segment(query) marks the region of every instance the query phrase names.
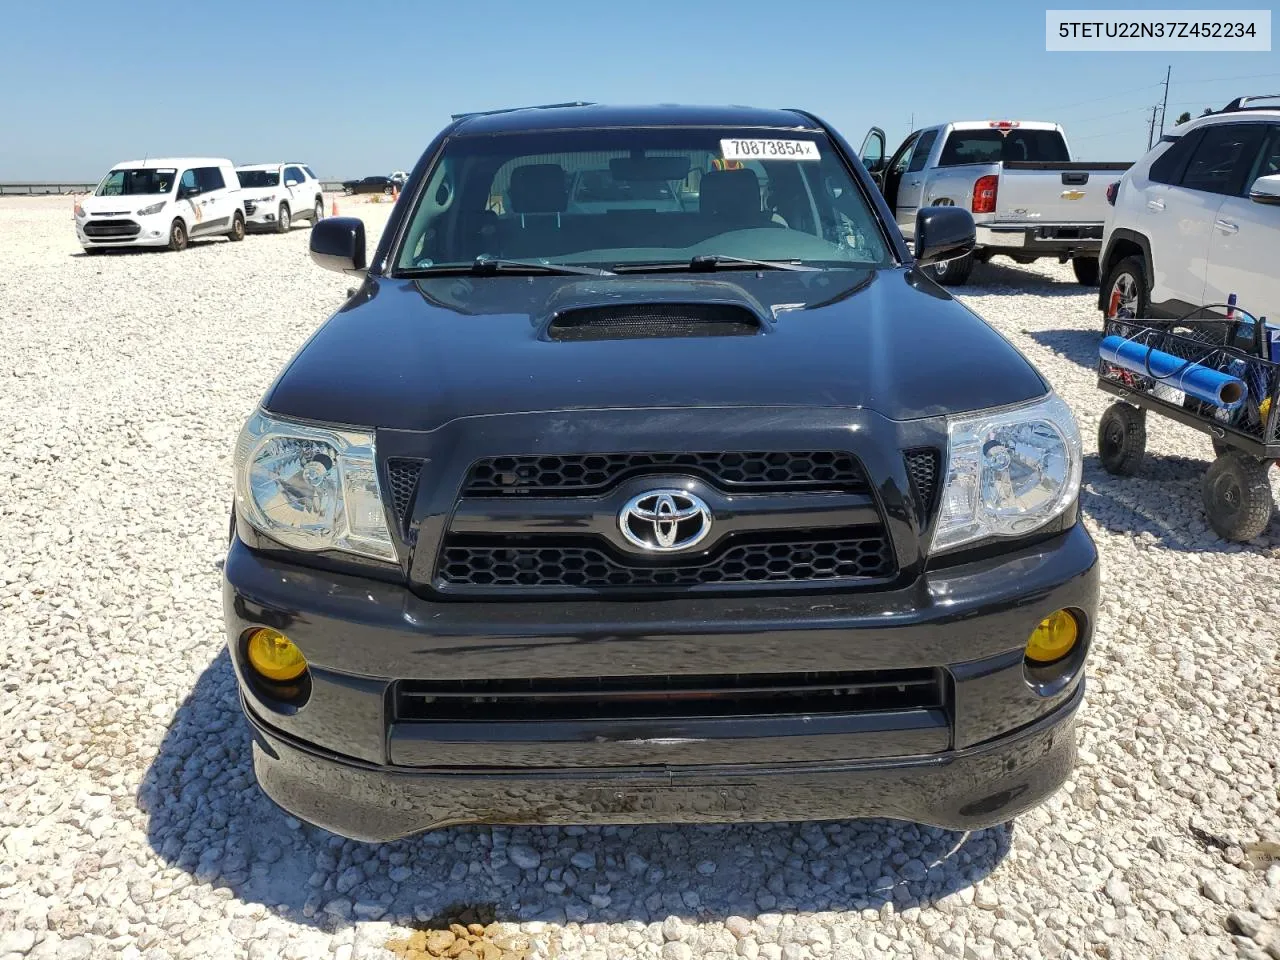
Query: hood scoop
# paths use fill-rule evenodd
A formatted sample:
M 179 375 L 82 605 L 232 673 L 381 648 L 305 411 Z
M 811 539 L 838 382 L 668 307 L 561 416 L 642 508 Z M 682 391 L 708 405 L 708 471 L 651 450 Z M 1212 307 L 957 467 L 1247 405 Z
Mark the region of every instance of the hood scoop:
M 719 303 L 690 303 L 663 302 L 647 303 L 612 304 L 569 309 L 556 313 L 546 331 L 546 338 L 555 341 L 578 341 L 739 336 L 753 336 L 764 332 L 764 325 L 757 314 L 742 305 Z

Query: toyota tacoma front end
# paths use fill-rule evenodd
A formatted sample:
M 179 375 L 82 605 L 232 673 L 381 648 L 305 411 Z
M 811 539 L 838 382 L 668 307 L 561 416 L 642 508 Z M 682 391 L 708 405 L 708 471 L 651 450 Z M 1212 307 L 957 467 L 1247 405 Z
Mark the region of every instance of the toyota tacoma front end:
M 293 814 L 346 836 L 379 841 L 458 822 L 545 823 L 762 820 L 884 816 L 967 830 L 1005 821 L 1047 797 L 1068 775 L 1097 605 L 1097 553 L 1078 516 L 1081 446 L 1073 416 L 1024 357 L 917 268 L 972 247 L 972 221 L 961 210 L 922 210 L 914 261 L 871 182 L 840 136 L 802 112 L 574 106 L 459 117 L 425 152 L 368 263 L 359 220 L 322 220 L 311 237 L 316 262 L 363 276 L 359 291 L 298 351 L 242 430 L 236 449 L 236 502 L 223 591 L 227 633 L 262 788 Z M 579 208 L 567 186 L 589 171 L 599 194 Z

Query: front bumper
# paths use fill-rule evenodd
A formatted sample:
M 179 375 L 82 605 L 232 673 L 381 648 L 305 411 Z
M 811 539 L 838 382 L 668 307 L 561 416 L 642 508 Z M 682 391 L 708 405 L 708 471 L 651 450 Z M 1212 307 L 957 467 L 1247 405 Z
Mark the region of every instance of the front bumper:
M 280 200 L 265 201 L 260 200 L 244 200 L 246 226 L 253 227 L 273 226 L 277 223 Z
M 1009 224 L 979 225 L 976 230 L 977 246 L 1017 256 L 1037 257 L 1046 256 L 1062 257 L 1081 256 L 1099 256 L 1104 225 L 1100 224 Z
M 553 823 L 764 820 L 883 816 L 969 830 L 1005 821 L 1041 801 L 1067 777 L 1074 756 L 1073 717 L 1083 695 L 1083 662 L 1090 643 L 1098 595 L 1097 551 L 1079 522 L 1067 532 L 1008 554 L 929 572 L 908 588 L 822 595 L 691 598 L 652 602 L 589 600 L 573 602 L 433 602 L 391 583 L 300 567 L 232 543 L 224 570 L 224 607 L 229 648 L 255 738 L 254 761 L 260 784 L 282 807 L 341 835 L 383 841 L 458 822 Z M 914 668 L 941 670 L 949 692 L 942 710 L 838 716 L 735 717 L 715 723 L 659 717 L 627 731 L 626 722 L 438 724 L 406 721 L 396 715 L 397 680 L 503 679 L 901 670 Z M 246 673 L 241 637 L 259 624 L 284 631 L 301 647 L 311 663 L 309 700 L 296 710 L 265 699 Z M 1051 688 L 1033 689 L 1025 677 L 1022 649 L 1031 630 L 1048 612 L 1073 609 L 1084 631 L 1076 666 Z
M 76 220 L 77 239 L 83 248 L 97 248 L 151 246 L 166 246 L 169 241 L 169 229 L 173 215 L 166 215 L 166 210 L 160 214 L 142 217 L 134 215 L 80 218 Z
M 424 830 L 460 823 L 553 824 L 752 822 L 841 819 L 855 816 L 900 819 L 956 830 L 980 829 L 1007 821 L 1039 804 L 1058 789 L 1073 768 L 1075 756 L 1074 714 L 1085 692 L 1080 682 L 1067 702 L 1031 725 L 995 742 L 943 755 L 898 760 L 685 767 L 661 766 L 559 770 L 410 771 L 363 763 L 314 749 L 271 729 L 246 706 L 253 731 L 253 762 L 260 786 L 277 804 L 299 818 L 344 836 L 368 842 L 392 841 Z

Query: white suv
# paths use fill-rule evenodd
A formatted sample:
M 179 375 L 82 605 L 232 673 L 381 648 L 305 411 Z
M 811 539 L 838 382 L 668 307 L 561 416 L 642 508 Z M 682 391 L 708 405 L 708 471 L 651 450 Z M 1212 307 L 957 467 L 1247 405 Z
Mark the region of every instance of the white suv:
M 1239 305 L 1254 315 L 1280 319 L 1280 272 L 1276 268 L 1276 250 L 1280 248 L 1280 108 L 1252 105 L 1261 100 L 1280 100 L 1280 96 L 1239 98 L 1223 110 L 1178 126 L 1127 172 L 1112 192 L 1114 205 L 1104 230 L 1099 307 L 1108 315 L 1122 307 L 1131 315 L 1173 320 L 1199 308 L 1225 303 L 1230 294 L 1237 293 Z
M 192 238 L 221 235 L 238 242 L 245 236 L 245 213 L 238 179 L 230 160 L 218 158 L 164 158 L 121 162 L 111 169 L 92 194 L 75 204 L 76 235 L 87 253 L 94 254 L 113 247 L 153 246 L 184 250 Z
M 270 227 L 281 233 L 287 232 L 294 220 L 303 219 L 318 222 L 324 215 L 324 202 L 321 184 L 308 166 L 297 162 L 240 165 L 236 170 L 243 192 L 248 223 L 252 227 Z

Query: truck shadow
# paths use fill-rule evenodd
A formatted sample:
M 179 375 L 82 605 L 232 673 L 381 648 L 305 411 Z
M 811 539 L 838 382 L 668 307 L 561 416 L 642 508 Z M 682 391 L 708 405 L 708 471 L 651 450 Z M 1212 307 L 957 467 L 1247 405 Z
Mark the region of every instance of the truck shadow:
M 288 817 L 260 792 L 250 766 L 250 733 L 240 711 L 233 672 L 225 649 L 209 665 L 177 712 L 137 792 L 151 847 L 168 866 L 296 922 L 332 931 L 362 920 L 424 921 L 468 904 L 489 919 L 508 922 L 655 922 L 672 915 L 701 921 L 791 911 L 906 909 L 927 906 L 984 878 L 1007 856 L 1013 838 L 1011 824 L 970 834 L 883 820 L 702 826 L 666 825 L 590 828 L 456 826 L 385 845 L 351 842 Z M 540 852 L 544 863 L 523 871 L 505 857 L 505 848 L 519 844 Z
M 1250 552 L 1268 556 L 1280 543 L 1280 528 L 1274 518 L 1271 527 L 1255 540 L 1244 544 L 1222 540 L 1209 526 L 1202 506 L 1201 483 L 1213 455 L 1206 436 L 1204 461 L 1178 456 L 1147 455 L 1138 474 L 1131 477 L 1112 476 L 1103 469 L 1096 454 L 1085 455 L 1081 507 L 1096 524 L 1109 531 L 1137 538 L 1149 536 L 1165 549 L 1198 553 L 1227 553 Z
M 1040 296 L 1085 296 L 1097 299 L 1097 288 L 1084 286 L 1072 280 L 1062 280 L 1047 276 L 1035 269 L 1033 265 L 1020 265 L 1007 260 L 996 260 L 986 263 L 975 263 L 968 284 L 948 289 L 960 296 L 970 293 L 977 295 L 999 293 L 1034 294 Z
M 1065 359 L 1075 363 L 1089 371 L 1096 371 L 1099 360 L 1099 344 L 1102 338 L 1101 330 L 1066 328 L 1045 330 L 1025 330 L 1024 333 L 1037 343 Z

